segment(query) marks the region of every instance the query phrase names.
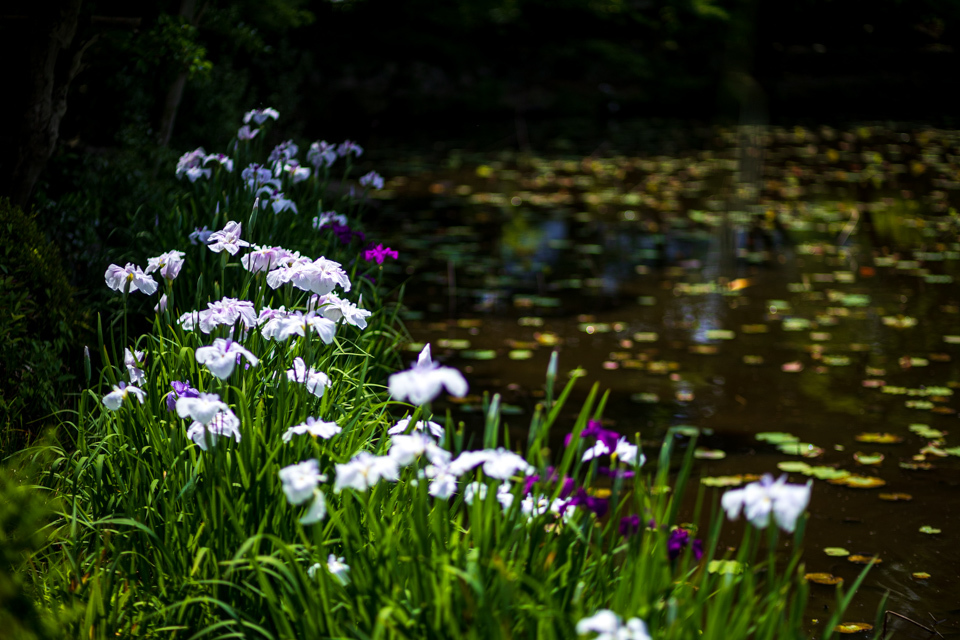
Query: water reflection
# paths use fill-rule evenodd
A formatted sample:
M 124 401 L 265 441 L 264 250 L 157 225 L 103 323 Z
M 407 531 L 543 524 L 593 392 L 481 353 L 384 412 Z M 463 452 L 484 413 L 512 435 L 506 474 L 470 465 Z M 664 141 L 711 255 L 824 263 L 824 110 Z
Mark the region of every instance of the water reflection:
M 960 216 L 935 215 L 908 202 L 958 204 L 958 190 L 919 180 L 925 173 L 902 172 L 855 151 L 859 139 L 874 154 L 872 139 L 808 131 L 801 146 L 788 137 L 765 155 L 780 163 L 766 168 L 752 204 L 744 205 L 723 154 L 670 159 L 622 158 L 588 163 L 534 158 L 500 179 L 450 171 L 442 178 L 464 195 L 458 204 L 431 205 L 411 179 L 404 197 L 391 203 L 407 220 L 399 244 L 418 285 L 408 290 L 408 325 L 416 341 L 433 341 L 436 355 L 465 370 L 473 393 L 496 390 L 513 413 L 506 419 L 518 441 L 539 397 L 550 352 L 559 349 L 562 372 L 586 372 L 580 398 L 594 381 L 612 392 L 603 417 L 624 435 L 639 432 L 652 449 L 669 425 L 693 424 L 705 432 L 700 444 L 726 452 L 726 458 L 698 462 L 702 477 L 778 471 L 778 465 L 799 459 L 755 438 L 761 431 L 787 431 L 822 452 L 808 464 L 885 482 L 883 489 L 856 489 L 816 479 L 807 542 L 806 568 L 853 579 L 860 567 L 825 555 L 821 549 L 838 545 L 868 556 L 878 552 L 886 561 L 876 568 L 850 616 L 871 620 L 882 591 L 891 590 L 890 608 L 919 618 L 952 616 L 960 583 L 960 549 L 946 541 L 960 526 L 960 457 L 943 452 L 960 446 L 956 394 L 960 386 L 960 305 L 955 279 L 960 277 Z M 960 162 L 959 134 L 943 134 L 942 155 L 930 167 Z M 870 433 L 899 435 L 903 441 L 892 445 L 857 439 Z M 471 402 L 450 406 L 454 418 L 472 423 Z M 912 494 L 914 501 L 891 503 L 877 498 L 880 491 Z M 885 175 L 886 191 L 851 181 L 869 168 L 868 184 Z M 908 427 L 923 423 L 945 435 L 926 439 Z M 833 594 L 813 589 L 815 606 L 825 606 Z M 885 456 L 878 466 L 860 463 L 876 452 Z M 946 532 L 938 537 L 919 532 L 924 524 Z M 576 399 L 559 425 L 572 425 Z M 920 584 L 910 575 L 927 570 L 933 577 Z M 912 201 L 898 193 L 909 181 Z

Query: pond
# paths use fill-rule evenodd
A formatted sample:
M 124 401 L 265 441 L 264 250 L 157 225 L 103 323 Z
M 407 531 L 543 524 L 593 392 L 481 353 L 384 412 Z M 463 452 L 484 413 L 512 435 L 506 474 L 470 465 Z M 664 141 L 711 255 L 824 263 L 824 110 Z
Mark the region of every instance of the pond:
M 871 622 L 883 593 L 890 593 L 886 608 L 943 633 L 960 631 L 960 549 L 954 542 L 960 527 L 960 433 L 956 400 L 960 384 L 960 180 L 960 131 L 900 130 L 875 126 L 855 129 L 717 129 L 710 148 L 665 156 L 616 154 L 592 157 L 452 153 L 440 162 L 414 158 L 385 171 L 394 176 L 378 196 L 379 228 L 394 228 L 391 244 L 401 255 L 385 268 L 414 276 L 404 295 L 411 358 L 428 341 L 438 358 L 465 371 L 472 393 L 462 402 L 444 404 L 455 420 L 478 425 L 482 392 L 501 393 L 512 438 L 525 443 L 523 430 L 543 393 L 544 376 L 551 353 L 558 350 L 561 378 L 581 376 L 576 389 L 582 399 L 594 383 L 611 392 L 603 422 L 626 435 L 640 434 L 649 460 L 670 426 L 689 425 L 699 432 L 696 473 L 711 498 L 762 473 L 788 473 L 792 482 L 814 481 L 805 545 L 805 571 L 835 574 L 851 584 L 861 569 L 855 556 L 880 556 L 846 618 Z M 810 622 L 828 617 L 834 587 L 811 584 Z M 894 625 L 902 637 L 927 637 L 927 632 L 902 620 Z M 573 400 L 559 426 L 571 427 L 578 404 Z

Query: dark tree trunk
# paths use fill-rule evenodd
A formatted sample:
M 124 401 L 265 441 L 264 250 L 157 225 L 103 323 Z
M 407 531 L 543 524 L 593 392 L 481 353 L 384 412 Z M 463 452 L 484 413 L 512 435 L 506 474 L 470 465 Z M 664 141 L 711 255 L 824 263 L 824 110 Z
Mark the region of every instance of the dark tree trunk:
M 159 128 L 158 143 L 163 147 L 168 146 L 173 130 L 179 105 L 181 101 L 188 76 L 186 68 L 178 74 L 169 89 L 164 104 L 164 109 Z M 179 16 L 194 24 L 194 19 L 196 0 L 182 0 L 180 9 Z
M 4 48 L 18 48 L 12 59 L 14 65 L 21 61 L 11 84 L 6 87 L 9 102 L 5 109 L 14 125 L 0 148 L 0 191 L 22 207 L 26 207 L 38 177 L 56 148 L 60 123 L 66 111 L 69 86 L 80 69 L 83 52 L 93 41 L 77 44 L 75 40 L 82 0 L 44 0 L 26 6 L 25 15 L 5 17 L 3 28 Z

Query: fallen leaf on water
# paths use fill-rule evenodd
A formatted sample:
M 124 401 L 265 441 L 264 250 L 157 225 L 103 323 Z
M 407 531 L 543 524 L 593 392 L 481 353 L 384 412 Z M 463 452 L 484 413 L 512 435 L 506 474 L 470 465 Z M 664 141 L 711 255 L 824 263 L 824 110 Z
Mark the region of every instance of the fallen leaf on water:
M 824 553 L 829 556 L 836 557 L 840 557 L 849 556 L 850 552 L 844 548 L 836 547 L 828 547 L 823 549 Z
M 941 533 L 942 531 L 929 525 L 924 525 L 919 528 L 919 531 L 922 533 L 933 535 Z
M 930 578 L 931 574 L 924 572 L 915 572 L 911 574 L 911 577 L 917 580 L 926 580 Z
M 878 564 L 882 563 L 882 559 L 878 557 L 873 557 L 861 555 L 851 555 L 846 559 L 850 562 L 857 564 Z
M 839 633 L 846 634 L 853 634 L 872 630 L 874 627 L 870 624 L 862 622 L 846 622 L 838 625 L 833 629 Z
M 829 573 L 821 572 L 816 573 L 808 573 L 803 576 L 807 581 L 825 585 L 835 585 L 843 583 L 843 579 L 842 578 Z

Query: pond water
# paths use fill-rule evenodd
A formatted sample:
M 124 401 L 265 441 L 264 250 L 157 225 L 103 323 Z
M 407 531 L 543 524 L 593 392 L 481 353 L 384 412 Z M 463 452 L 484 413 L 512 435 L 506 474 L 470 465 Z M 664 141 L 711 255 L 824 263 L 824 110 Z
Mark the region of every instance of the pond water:
M 575 397 L 555 429 L 570 429 L 581 399 L 595 382 L 611 392 L 603 422 L 628 436 L 639 432 L 650 460 L 670 425 L 691 425 L 700 431 L 696 472 L 712 497 L 758 474 L 788 472 L 793 483 L 815 478 L 803 555 L 807 572 L 829 572 L 851 583 L 862 568 L 848 559 L 857 555 L 880 557 L 845 619 L 872 622 L 881 596 L 889 592 L 888 608 L 947 635 L 960 633 L 960 432 L 956 403 L 960 385 L 960 247 L 960 132 L 862 127 L 855 130 L 718 129 L 710 149 L 664 156 L 551 157 L 456 153 L 434 164 L 415 158 L 397 166 L 379 198 L 377 227 L 396 229 L 390 241 L 401 257 L 385 269 L 413 276 L 404 298 L 412 359 L 423 343 L 431 342 L 436 357 L 464 371 L 472 388 L 466 401 L 441 405 L 469 426 L 478 424 L 481 392 L 502 394 L 506 421 L 519 441 L 540 397 L 551 352 L 558 351 L 561 377 L 581 376 Z M 811 584 L 810 621 L 828 619 L 834 587 Z M 897 637 L 929 637 L 923 629 L 899 620 Z M 851 555 L 827 555 L 823 549 L 838 547 Z M 735 525 L 728 542 L 740 539 Z

